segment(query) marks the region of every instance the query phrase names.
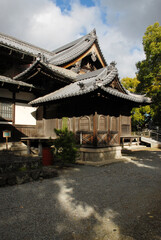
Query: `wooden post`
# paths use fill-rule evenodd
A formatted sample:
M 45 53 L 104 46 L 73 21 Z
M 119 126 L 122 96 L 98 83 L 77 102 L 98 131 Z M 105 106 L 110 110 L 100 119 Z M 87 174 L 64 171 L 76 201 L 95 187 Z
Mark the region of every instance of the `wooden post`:
M 38 156 L 42 156 L 42 144 L 39 140 L 38 147 Z
M 8 150 L 8 137 L 6 137 L 6 150 Z
M 80 132 L 80 145 L 82 145 L 82 138 L 83 140 L 82 136 L 82 132 Z
M 93 117 L 93 145 L 96 146 L 97 146 L 97 116 L 98 118 L 97 113 L 96 111 Z
M 121 115 L 119 115 L 119 127 L 118 132 L 119 142 L 119 146 L 121 142 L 121 140 L 120 142 L 121 130 Z
M 14 127 L 15 124 L 15 92 L 13 92 L 13 101 L 12 114 L 12 121 Z
M 27 154 L 30 154 L 31 153 L 30 144 L 30 140 L 28 138 L 27 143 Z

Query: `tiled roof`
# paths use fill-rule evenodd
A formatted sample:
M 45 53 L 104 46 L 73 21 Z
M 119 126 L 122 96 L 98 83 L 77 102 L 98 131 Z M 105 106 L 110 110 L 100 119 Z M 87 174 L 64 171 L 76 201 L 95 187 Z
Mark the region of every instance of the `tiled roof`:
M 70 80 L 74 81 L 77 75 L 77 74 L 72 71 L 56 66 L 39 61 L 41 60 L 36 60 L 33 64 L 24 71 L 14 77 L 14 80 L 19 80 L 25 77 L 25 75 L 31 71 L 37 64 L 39 64 L 43 67 L 44 67 L 55 74 L 55 73 L 63 77 L 64 78 L 70 79 Z
M 7 46 L 12 49 L 16 49 L 20 51 L 21 52 L 26 53 L 30 55 L 36 56 L 40 53 L 46 57 L 47 58 L 52 58 L 50 57 L 54 54 L 51 52 L 46 50 L 35 46 L 26 42 L 22 41 L 10 36 L 0 33 L 0 45 Z
M 15 85 L 20 86 L 31 88 L 36 88 L 31 84 L 29 84 L 21 81 L 17 81 L 5 76 L 1 75 L 0 76 L 0 82 L 5 83 L 11 84 Z
M 79 56 L 86 52 L 93 44 L 96 41 L 98 48 L 99 46 L 95 29 L 92 32 L 79 39 L 68 44 L 52 52 L 55 54 L 49 61 L 51 63 L 55 65 L 62 65 L 71 61 L 75 59 Z M 107 63 L 106 62 L 100 49 L 99 47 L 100 52 L 105 63 Z
M 125 94 L 120 92 L 117 90 L 110 87 L 106 87 L 102 86 L 100 88 L 111 95 L 127 100 L 138 103 L 142 104 L 140 103 L 151 103 L 151 99 L 142 95 L 133 94 L 129 92 L 129 94 Z
M 129 93 L 128 91 L 124 93 L 120 92 L 119 91 L 108 86 L 107 85 L 111 82 L 112 82 L 114 78 L 118 75 L 118 70 L 114 67 L 111 66 L 103 68 L 99 71 L 99 74 L 95 74 L 94 72 L 81 75 L 81 80 L 80 80 L 56 91 L 44 96 L 34 100 L 29 104 L 38 104 L 46 102 L 53 101 L 66 98 L 83 95 L 94 91 L 100 88 L 101 89 L 105 92 L 114 96 L 134 102 L 139 103 L 150 103 L 150 99 L 143 96 L 138 95 Z
M 93 31 L 86 35 L 59 48 L 54 51 L 48 51 L 44 49 L 35 46 L 26 42 L 22 41 L 10 36 L 0 33 L 0 45 L 8 47 L 8 48 L 16 50 L 36 57 L 40 54 L 46 58 L 51 64 L 58 65 L 58 66 L 69 62 L 73 60 L 81 55 L 89 49 L 92 45 L 95 42 L 97 46 L 98 47 L 103 60 L 105 63 L 107 65 L 100 48 L 98 42 L 97 36 L 95 30 L 95 28 Z
M 57 66 L 56 66 L 52 64 L 48 64 L 47 66 L 51 68 L 54 72 L 57 72 L 64 75 L 66 77 L 74 79 L 76 78 L 78 74 L 70 70 Z

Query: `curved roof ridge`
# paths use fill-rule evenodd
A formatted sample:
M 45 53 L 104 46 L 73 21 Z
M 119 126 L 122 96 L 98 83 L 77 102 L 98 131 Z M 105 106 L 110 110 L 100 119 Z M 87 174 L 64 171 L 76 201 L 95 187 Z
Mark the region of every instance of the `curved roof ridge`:
M 99 86 L 103 86 L 107 84 L 108 84 L 113 81 L 114 77 L 118 74 L 118 72 L 117 68 L 111 65 L 109 66 L 104 68 L 104 70 L 99 74 L 98 75 L 95 81 L 95 84 Z
M 144 97 L 145 98 L 149 99 L 150 101 L 151 99 L 152 98 L 146 97 L 146 94 L 144 94 L 142 95 L 138 93 L 133 93 L 128 90 L 125 91 L 127 91 L 129 96 L 133 96 L 139 99 Z
M 117 97 L 137 103 L 149 104 L 151 102 L 150 99 L 143 96 L 137 97 L 133 94 L 123 93 L 109 86 L 106 87 L 105 85 L 113 80 L 118 73 L 116 67 L 110 65 L 109 67 L 103 68 L 101 72 L 95 72 L 99 74 L 83 74 L 88 76 L 88 78 L 85 76 L 78 81 L 70 84 L 54 92 L 48 94 L 44 96 L 34 100 L 29 104 L 41 104 L 41 103 L 53 101 L 81 95 L 84 95 L 94 91 L 100 88 L 101 89 L 109 94 L 113 95 L 113 96 Z
M 40 60 L 37 60 L 26 69 L 22 72 L 18 74 L 14 77 L 12 78 L 15 80 L 17 80 L 24 75 L 30 71 L 39 61 Z
M 3 44 L 4 44 L 10 47 L 15 48 L 19 50 L 24 52 L 29 53 L 35 56 L 36 55 L 40 53 L 42 53 L 49 58 L 50 57 L 54 54 L 53 53 L 49 51 L 42 48 L 36 46 L 27 42 L 23 41 L 20 40 L 14 37 L 10 36 L 9 35 L 0 33 L 0 43 Z
M 109 93 L 114 96 L 123 98 L 124 99 L 125 99 L 139 103 L 145 103 L 149 104 L 151 103 L 151 99 L 148 97 L 143 96 L 145 95 L 139 95 L 139 97 L 135 97 L 137 96 L 134 94 L 133 95 L 129 94 L 125 94 L 121 92 L 120 92 L 117 90 L 110 87 L 106 87 L 102 86 L 100 88 L 106 92 Z
M 92 34 L 94 31 L 96 35 L 96 32 L 95 27 L 91 32 L 77 39 L 62 46 L 52 51 L 52 53 L 57 54 L 71 47 L 79 42 L 83 39 L 87 37 L 88 35 L 92 35 Z
M 86 37 L 89 35 L 87 35 L 84 37 L 78 42 L 74 45 L 69 48 L 65 49 L 65 50 L 60 52 L 56 54 L 52 57 L 50 58 L 49 62 L 56 65 L 61 65 L 72 60 L 76 58 L 82 54 L 91 47 L 95 40 L 95 38 L 91 37 Z
M 21 81 L 17 81 L 9 77 L 8 77 L 1 75 L 0 76 L 0 82 L 8 83 L 11 84 L 18 85 L 31 88 L 36 88 L 31 84 L 29 84 Z
M 17 75 L 12 79 L 17 80 L 26 74 L 36 66 L 36 64 L 40 63 L 43 66 L 47 68 L 51 71 L 55 73 L 57 73 L 64 77 L 68 77 L 67 78 L 72 80 L 76 80 L 76 76 L 77 74 L 73 72 L 71 72 L 71 71 L 57 66 L 51 65 L 41 61 L 42 60 L 37 60 L 25 70 Z

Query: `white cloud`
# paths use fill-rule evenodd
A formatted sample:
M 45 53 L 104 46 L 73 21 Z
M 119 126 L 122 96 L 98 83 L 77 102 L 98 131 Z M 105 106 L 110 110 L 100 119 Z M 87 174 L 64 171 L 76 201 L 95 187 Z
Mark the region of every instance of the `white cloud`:
M 113 29 L 109 29 L 105 35 L 101 36 L 100 41 L 101 47 L 102 45 L 102 50 L 109 64 L 112 61 L 116 61 L 119 72 L 120 77 L 135 77 L 136 68 L 135 66 L 136 62 L 143 59 L 144 58 L 144 54 L 143 50 L 142 45 L 137 45 L 137 48 L 133 46 L 135 46 L 135 45 L 133 41 L 128 41 L 128 40 L 118 29 L 112 28 Z
M 65 11 L 61 11 L 60 7 L 53 1 L 49 0 L 34 0 L 30 1 L 26 0 L 0 0 L 0 31 L 2 32 L 26 41 L 49 50 L 53 50 L 81 36 L 82 33 L 89 33 L 94 27 L 96 29 L 102 51 L 108 63 L 114 60 L 118 63 L 117 66 L 121 77 L 134 77 L 136 71 L 135 64 L 144 57 L 142 45 L 142 37 L 148 25 L 152 24 L 156 21 L 161 19 L 160 14 L 160 0 L 138 0 L 134 1 L 122 0 L 123 1 L 115 0 L 102 0 L 100 6 L 96 0 L 96 5 L 92 7 L 86 7 L 81 5 L 79 1 L 68 1 L 72 5 Z M 102 17 L 103 13 L 107 21 L 107 25 Z

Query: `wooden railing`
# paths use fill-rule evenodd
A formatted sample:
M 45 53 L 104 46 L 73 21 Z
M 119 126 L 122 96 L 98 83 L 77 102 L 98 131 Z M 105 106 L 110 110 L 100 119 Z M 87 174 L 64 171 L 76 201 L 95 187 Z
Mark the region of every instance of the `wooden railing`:
M 118 132 L 116 131 L 97 131 L 96 137 L 95 135 L 94 137 L 93 131 L 80 131 L 76 133 L 76 138 L 77 144 L 79 144 L 83 146 L 102 146 L 102 147 L 115 145 L 119 144 Z
M 151 138 L 157 141 L 160 141 L 161 143 L 161 132 L 159 132 L 155 130 L 146 129 L 148 130 L 139 131 L 132 134 L 134 134 L 145 137 Z

